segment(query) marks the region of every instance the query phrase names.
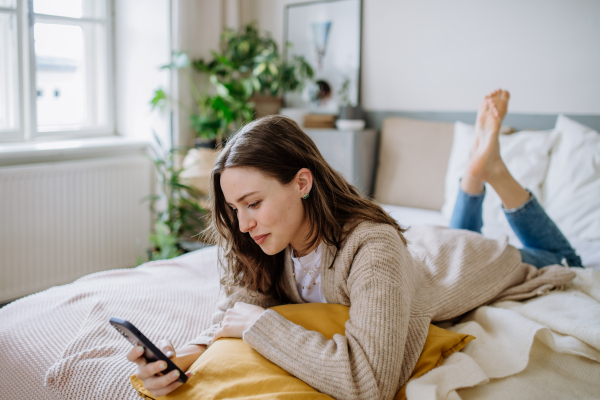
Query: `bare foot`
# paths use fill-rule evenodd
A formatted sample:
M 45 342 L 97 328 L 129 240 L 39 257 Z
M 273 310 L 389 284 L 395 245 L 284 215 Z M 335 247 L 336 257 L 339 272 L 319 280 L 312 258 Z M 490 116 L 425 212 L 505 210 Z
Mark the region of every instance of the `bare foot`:
M 482 183 L 488 180 L 490 176 L 502 170 L 505 166 L 500 156 L 499 134 L 502 121 L 506 115 L 509 97 L 509 92 L 498 89 L 489 95 L 485 97 L 479 109 L 475 127 L 476 133 L 476 137 L 474 145 L 472 149 L 469 163 L 466 174 L 475 179 Z
M 502 121 L 506 114 L 508 102 L 510 96 L 507 91 L 497 90 L 485 98 L 480 107 L 476 123 L 476 136 L 471 153 L 469 164 L 461 182 L 461 188 L 467 193 L 481 193 L 484 189 L 484 182 L 490 183 L 502 201 L 504 208 L 509 209 L 518 207 L 525 203 L 530 197 L 530 193 L 521 186 L 509 172 L 500 155 L 499 134 Z

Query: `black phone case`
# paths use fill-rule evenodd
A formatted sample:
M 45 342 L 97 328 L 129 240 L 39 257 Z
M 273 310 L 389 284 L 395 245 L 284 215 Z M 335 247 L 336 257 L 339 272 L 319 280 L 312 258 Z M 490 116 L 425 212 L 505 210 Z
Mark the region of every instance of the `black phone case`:
M 133 325 L 129 321 L 115 317 L 111 317 L 109 321 L 112 326 L 126 339 L 135 346 L 143 346 L 145 350 L 143 354 L 144 357 L 148 363 L 162 360 L 166 362 L 167 368 L 161 372 L 162 375 L 167 374 L 173 370 L 177 370 L 181 373 L 177 380 L 178 382 L 186 383 L 188 378 L 182 370 L 177 366 Z

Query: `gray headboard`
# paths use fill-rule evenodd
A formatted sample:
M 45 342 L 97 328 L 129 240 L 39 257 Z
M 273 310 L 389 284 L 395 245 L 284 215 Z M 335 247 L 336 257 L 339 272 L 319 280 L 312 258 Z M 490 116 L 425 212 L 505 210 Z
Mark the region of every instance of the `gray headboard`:
M 388 117 L 395 116 L 410 118 L 429 121 L 450 122 L 461 121 L 467 123 L 474 124 L 476 116 L 476 112 L 423 112 L 398 111 L 364 111 L 367 127 L 380 130 L 384 119 Z M 555 125 L 557 114 L 518 114 L 509 112 L 507 115 L 503 124 L 513 127 L 518 130 L 533 129 L 537 130 L 552 129 Z M 600 133 L 600 115 L 575 115 L 565 114 L 570 118 L 592 128 Z

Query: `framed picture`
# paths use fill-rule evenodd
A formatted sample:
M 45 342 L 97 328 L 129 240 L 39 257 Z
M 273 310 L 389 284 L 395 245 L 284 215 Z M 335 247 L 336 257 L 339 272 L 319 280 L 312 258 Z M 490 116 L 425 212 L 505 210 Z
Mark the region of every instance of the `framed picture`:
M 350 105 L 355 106 L 360 104 L 361 19 L 362 11 L 362 0 L 329 0 L 287 5 L 285 12 L 285 43 L 289 42 L 292 46 L 287 48 L 286 56 L 289 61 L 294 55 L 303 56 L 314 69 L 314 82 L 306 87 L 302 93 L 286 94 L 286 103 L 288 107 L 308 108 L 313 112 L 331 114 L 337 114 L 340 105 Z

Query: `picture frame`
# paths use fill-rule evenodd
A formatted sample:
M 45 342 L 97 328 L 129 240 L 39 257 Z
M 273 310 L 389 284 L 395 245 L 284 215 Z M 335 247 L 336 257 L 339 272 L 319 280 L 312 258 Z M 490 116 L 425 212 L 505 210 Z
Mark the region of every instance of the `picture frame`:
M 360 106 L 362 15 L 362 0 L 323 0 L 311 2 L 288 4 L 285 9 L 284 43 L 286 43 L 285 56 L 288 61 L 297 55 L 303 56 L 314 69 L 313 82 L 305 87 L 302 93 L 287 93 L 285 99 L 287 107 L 305 108 L 314 113 L 337 114 L 340 106 Z M 345 94 L 339 93 L 344 85 L 346 89 Z

